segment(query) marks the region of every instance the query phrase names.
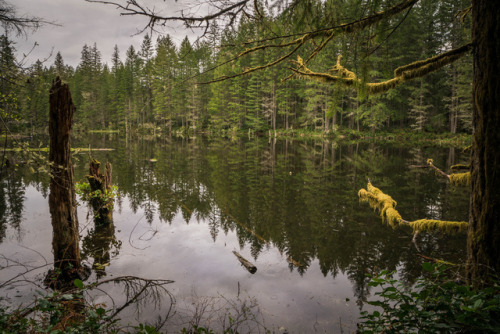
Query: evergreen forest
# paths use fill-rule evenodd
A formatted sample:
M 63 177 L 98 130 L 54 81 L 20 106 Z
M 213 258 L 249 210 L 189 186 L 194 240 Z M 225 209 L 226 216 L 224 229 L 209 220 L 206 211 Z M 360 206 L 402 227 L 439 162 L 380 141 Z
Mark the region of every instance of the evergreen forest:
M 316 30 L 326 26 L 335 26 L 386 8 L 391 1 L 311 1 L 305 2 L 293 11 L 272 15 L 272 11 L 259 13 L 264 16 L 258 23 L 243 16 L 237 25 L 222 29 L 213 24 L 202 39 L 191 41 L 186 36 L 178 46 L 168 34 L 145 34 L 141 46 L 120 50 L 115 46 L 111 59 L 103 59 L 98 44 L 82 45 L 80 63 L 75 67 L 66 64 L 60 51 L 47 61 L 38 61 L 25 69 L 16 65 L 21 61 L 15 57 L 15 44 L 6 33 L 0 39 L 2 77 L 0 84 L 2 118 L 11 131 L 41 132 L 48 127 L 48 92 L 53 79 L 58 75 L 69 84 L 77 111 L 74 129 L 137 131 L 144 134 L 199 133 L 227 134 L 240 132 L 260 134 L 270 131 L 277 133 L 303 130 L 330 133 L 345 129 L 366 131 L 389 130 L 410 130 L 418 132 L 470 133 L 472 122 L 472 58 L 470 54 L 424 77 L 409 81 L 381 94 L 365 94 L 363 88 L 290 77 L 290 61 L 284 61 L 274 66 L 266 66 L 293 49 L 293 45 L 249 52 L 254 42 Z M 392 79 L 394 68 L 457 48 L 470 40 L 470 16 L 460 17 L 460 10 L 467 7 L 468 0 L 421 0 L 403 15 L 389 16 L 381 24 L 350 34 L 343 34 L 326 44 L 309 63 L 309 69 L 324 70 L 334 66 L 340 54 L 343 66 L 372 81 Z M 317 45 L 310 43 L 301 54 L 313 52 Z
M 50 55 L 34 61 L 20 51 L 19 38 L 59 23 L 20 13 L 6 0 L 0 2 L 0 133 L 3 143 L 0 171 L 0 277 L 0 332 L 145 333 L 175 332 L 190 333 L 283 333 L 294 332 L 411 333 L 499 333 L 500 324 L 500 191 L 500 131 L 500 49 L 496 36 L 500 35 L 500 6 L 488 0 L 179 0 L 172 2 L 157 0 L 79 0 L 58 13 L 80 12 L 84 8 L 115 8 L 109 12 L 146 19 L 137 34 L 141 42 L 127 39 L 126 47 L 119 41 L 78 43 L 79 60 L 56 47 Z M 180 37 L 167 24 L 182 23 L 188 35 Z M 190 5 L 178 16 L 170 16 L 177 5 Z M 165 12 L 151 9 L 161 3 Z

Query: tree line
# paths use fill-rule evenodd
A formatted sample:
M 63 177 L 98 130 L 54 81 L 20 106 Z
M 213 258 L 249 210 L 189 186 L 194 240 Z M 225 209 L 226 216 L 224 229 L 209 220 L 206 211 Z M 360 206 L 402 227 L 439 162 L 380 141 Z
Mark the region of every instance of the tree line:
M 446 67 L 421 78 L 400 85 L 384 94 L 370 95 L 363 92 L 363 88 L 306 80 L 289 80 L 288 62 L 266 67 L 285 51 L 294 49 L 292 45 L 275 50 L 266 47 L 254 53 L 252 41 L 271 39 L 276 35 L 286 35 L 338 25 L 349 19 L 363 17 L 368 12 L 384 9 L 385 1 L 363 5 L 361 1 L 351 0 L 343 3 L 341 12 L 333 1 L 309 1 L 305 9 L 273 16 L 268 12 L 259 12 L 261 21 L 242 18 L 236 28 L 219 29 L 212 25 L 205 39 L 191 42 L 186 36 L 178 46 L 169 35 L 160 35 L 156 39 L 146 34 L 139 49 L 130 46 L 123 55 L 116 45 L 110 63 L 104 61 L 96 44 L 82 46 L 80 63 L 74 68 L 65 64 L 61 53 L 57 53 L 52 65 L 39 61 L 25 70 L 18 68 L 14 54 L 15 46 L 5 34 L 0 38 L 2 76 L 0 84 L 2 117 L 13 128 L 43 129 L 48 123 L 48 89 L 57 74 L 69 83 L 77 112 L 75 116 L 75 129 L 100 129 L 139 130 L 146 133 L 199 132 L 235 132 L 239 130 L 261 132 L 303 129 L 330 132 L 343 128 L 362 130 L 399 129 L 439 132 L 470 132 L 472 125 L 472 56 L 466 56 Z M 371 80 L 383 80 L 393 77 L 393 69 L 419 59 L 425 59 L 462 45 L 470 40 L 470 18 L 460 19 L 457 13 L 467 5 L 467 1 L 442 0 L 438 1 L 421 0 L 402 17 L 388 17 L 379 25 L 337 38 L 325 45 L 308 65 L 310 69 L 334 67 L 339 55 L 343 55 L 342 65 Z M 305 46 L 312 52 L 316 45 Z M 248 75 L 238 75 L 245 72 L 253 72 Z

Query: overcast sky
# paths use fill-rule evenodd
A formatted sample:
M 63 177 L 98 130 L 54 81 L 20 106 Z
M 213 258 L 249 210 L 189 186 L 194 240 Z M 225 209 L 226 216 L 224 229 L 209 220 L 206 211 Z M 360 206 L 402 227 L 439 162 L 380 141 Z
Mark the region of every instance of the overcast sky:
M 138 51 L 142 42 L 145 33 L 135 35 L 144 27 L 147 22 L 144 18 L 129 16 L 120 16 L 119 10 L 114 7 L 100 4 L 88 3 L 83 0 L 6 0 L 17 8 L 18 15 L 24 15 L 35 16 L 59 24 L 60 26 L 45 25 L 34 33 L 29 34 L 27 38 L 23 37 L 10 36 L 15 42 L 19 57 L 30 51 L 36 41 L 39 44 L 27 59 L 27 64 L 31 64 L 38 59 L 42 60 L 49 57 L 53 48 L 53 56 L 46 62 L 46 66 L 50 66 L 54 61 L 55 54 L 60 51 L 65 63 L 75 67 L 80 61 L 81 51 L 84 44 L 91 45 L 95 42 L 104 62 L 110 63 L 111 56 L 115 43 L 120 51 L 120 58 L 124 61 L 126 49 L 132 44 Z M 193 34 L 188 31 L 170 26 L 166 31 L 172 36 L 175 42 L 179 44 L 186 34 Z M 157 1 L 157 5 L 166 13 L 178 11 L 178 3 L 173 0 Z M 156 0 L 148 0 L 149 4 Z

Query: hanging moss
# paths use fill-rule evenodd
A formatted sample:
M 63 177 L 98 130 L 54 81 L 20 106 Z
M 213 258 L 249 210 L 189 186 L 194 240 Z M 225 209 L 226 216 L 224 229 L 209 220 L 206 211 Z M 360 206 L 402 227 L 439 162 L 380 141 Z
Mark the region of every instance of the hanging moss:
M 419 77 L 427 73 L 431 72 L 448 64 L 456 60 L 461 57 L 472 49 L 472 43 L 469 43 L 463 46 L 438 55 L 436 56 L 421 60 L 396 68 L 394 72 L 394 77 L 403 76 L 408 79 Z
M 466 186 L 470 185 L 470 172 L 466 172 L 464 173 L 460 173 L 450 174 L 449 177 L 451 184 L 455 185 L 456 186 Z
M 329 72 L 336 73 L 339 77 L 354 81 L 358 79 L 354 72 L 348 70 L 340 64 L 341 58 L 342 60 L 342 55 L 339 55 L 337 59 L 336 66 L 335 64 Z
M 367 189 L 361 189 L 358 193 L 361 202 L 368 202 L 370 206 L 379 212 L 382 218 L 382 220 L 394 228 L 401 223 L 402 223 L 403 219 L 399 213 L 395 208 L 397 202 L 388 195 L 383 193 L 381 190 L 375 187 L 368 181 Z
M 404 220 L 395 208 L 397 202 L 388 195 L 383 193 L 380 189 L 375 187 L 368 181 L 367 188 L 359 190 L 358 195 L 361 202 L 368 202 L 371 207 L 379 212 L 382 218 L 382 220 L 394 228 L 401 224 L 408 224 L 414 231 L 432 231 L 439 230 L 448 233 L 454 233 L 466 231 L 468 227 L 468 222 L 445 221 L 426 219 L 422 219 L 411 222 Z
M 376 94 L 384 92 L 390 89 L 394 88 L 402 82 L 402 78 L 400 77 L 396 77 L 389 80 L 383 82 L 375 83 L 367 83 L 366 85 L 370 94 Z
M 430 58 L 413 62 L 407 65 L 396 68 L 394 72 L 394 77 L 385 81 L 377 83 L 367 83 L 357 77 L 355 73 L 347 69 L 340 64 L 341 56 L 338 56 L 337 63 L 328 71 L 331 73 L 322 73 L 314 72 L 308 69 L 300 57 L 298 57 L 298 61 L 291 61 L 297 65 L 297 68 L 290 68 L 298 77 L 311 78 L 321 82 L 339 82 L 345 85 L 349 85 L 358 84 L 366 87 L 369 94 L 375 94 L 384 92 L 395 87 L 403 82 L 423 76 L 453 62 L 463 56 L 472 49 L 472 42 L 463 46 Z
M 447 233 L 454 233 L 467 231 L 468 227 L 468 222 L 447 221 L 427 219 L 422 219 L 414 221 L 408 223 L 414 231 L 434 231 L 438 230 Z

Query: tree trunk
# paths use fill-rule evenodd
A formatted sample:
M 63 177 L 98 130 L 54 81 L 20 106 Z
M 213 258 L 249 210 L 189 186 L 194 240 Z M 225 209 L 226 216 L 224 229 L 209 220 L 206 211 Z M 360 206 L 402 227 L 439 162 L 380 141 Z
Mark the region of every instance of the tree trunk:
M 458 76 L 457 70 L 455 66 L 456 65 L 452 65 L 452 81 L 451 94 L 450 109 L 449 118 L 450 132 L 454 134 L 456 134 L 458 126 L 457 96 L 458 82 L 457 76 Z
M 473 52 L 474 75 L 473 80 L 473 141 L 471 161 L 471 210 L 467 245 L 468 257 L 467 274 L 469 282 L 476 287 L 486 286 L 492 283 L 490 274 L 500 274 L 500 174 L 498 170 L 500 163 L 500 47 L 498 41 L 500 37 L 500 7 L 496 1 L 476 0 L 472 2 L 472 36 L 474 45 Z
M 73 181 L 73 166 L 71 161 L 70 142 L 70 136 L 73 114 L 75 110 L 67 83 L 63 84 L 58 76 L 50 89 L 50 121 L 49 125 L 50 139 L 50 147 L 49 160 L 51 164 L 51 176 L 49 202 L 53 231 L 53 249 L 56 272 L 60 273 L 57 277 L 57 281 L 68 281 L 79 276 L 81 268 L 79 242 L 79 234 L 77 212 L 76 207 L 77 205 Z

